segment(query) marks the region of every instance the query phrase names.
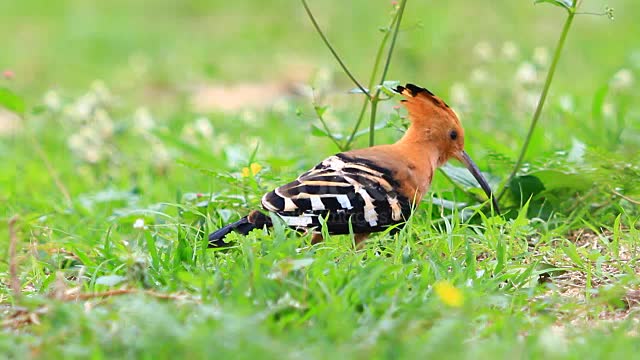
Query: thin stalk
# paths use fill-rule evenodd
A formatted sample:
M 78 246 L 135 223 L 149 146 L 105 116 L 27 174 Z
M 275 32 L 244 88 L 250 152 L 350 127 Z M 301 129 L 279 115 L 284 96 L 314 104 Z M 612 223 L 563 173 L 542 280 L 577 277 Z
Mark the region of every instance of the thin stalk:
M 520 169 L 523 163 L 527 150 L 541 113 L 558 63 L 570 28 L 576 14 L 575 1 L 574 3 L 574 7 L 568 10 L 568 16 L 564 24 L 563 29 L 557 44 L 549 71 L 548 71 L 541 95 L 535 111 L 526 137 L 520 153 L 515 165 L 511 173 L 507 179 L 498 197 L 498 201 L 505 195 L 508 185 Z
M 316 20 L 306 2 L 306 0 L 301 0 L 306 12 L 310 19 L 315 29 L 318 33 L 323 41 L 339 64 L 345 73 L 358 88 L 366 95 L 368 99 L 371 99 L 371 95 L 357 80 L 352 74 L 346 66 L 338 54 L 328 40 L 320 28 Z
M 371 103 L 370 117 L 369 132 L 369 146 L 374 146 L 375 142 L 375 121 L 377 114 L 377 107 L 378 101 L 377 96 L 374 96 L 374 97 Z
M 392 39 L 389 50 L 387 56 L 381 79 L 379 84 L 382 85 L 384 82 L 389 69 L 392 56 L 395 46 L 399 30 L 407 0 L 402 0 L 398 12 Z M 380 93 L 381 89 L 379 88 L 377 92 Z
M 322 112 L 318 106 L 314 104 L 314 109 L 319 120 L 323 127 L 323 128 L 328 136 L 334 143 L 339 149 L 340 151 L 344 151 L 345 150 L 342 144 L 335 138 L 325 121 L 323 117 L 323 116 Z
M 352 131 L 344 145 L 344 148 L 348 150 L 351 146 L 351 145 L 355 138 L 356 133 L 360 126 L 369 103 L 369 98 L 366 98 L 363 104 L 359 115 L 355 125 Z
M 377 106 L 382 86 L 386 78 L 395 46 L 399 30 L 407 0 L 402 0 L 397 14 L 397 19 L 395 22 L 395 26 L 392 39 L 389 48 L 379 85 L 371 101 L 370 121 L 369 128 L 369 146 L 373 146 L 375 143 L 375 126 L 377 111 Z
M 392 20 L 387 27 L 384 35 L 381 41 L 377 51 L 373 68 L 370 77 L 368 85 L 370 90 L 375 85 L 375 81 L 379 66 L 381 62 L 387 42 L 391 33 L 391 31 L 398 18 L 399 13 L 397 10 L 395 14 L 392 19 Z M 345 148 L 349 148 L 354 140 L 357 132 L 361 124 L 368 105 L 372 98 L 368 97 L 363 104 L 363 105 L 355 125 L 345 144 Z

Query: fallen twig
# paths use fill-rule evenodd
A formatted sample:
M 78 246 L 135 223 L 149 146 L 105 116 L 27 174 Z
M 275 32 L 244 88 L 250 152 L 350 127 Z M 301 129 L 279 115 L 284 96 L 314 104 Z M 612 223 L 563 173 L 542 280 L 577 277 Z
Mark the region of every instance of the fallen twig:
M 43 306 L 39 308 L 32 311 L 29 311 L 23 308 L 18 309 L 16 310 L 4 320 L 0 324 L 0 328 L 17 328 L 24 325 L 31 324 L 39 324 L 39 315 L 45 315 L 49 310 L 47 306 Z
M 70 289 L 65 293 L 52 296 L 57 300 L 70 302 L 73 301 L 87 301 L 95 299 L 99 299 L 103 300 L 110 297 L 133 294 L 141 294 L 164 300 L 189 300 L 197 303 L 201 303 L 201 299 L 188 296 L 188 294 L 168 294 L 155 292 L 150 290 L 128 289 L 118 289 L 101 292 L 89 293 L 78 293 L 71 291 L 74 289 Z M 49 310 L 49 305 L 44 305 L 32 311 L 22 307 L 14 308 L 10 315 L 6 316 L 6 319 L 0 322 L 0 328 L 17 328 L 27 325 L 40 323 L 40 316 L 46 315 Z M 85 309 L 90 309 L 92 305 L 86 306 L 90 303 L 85 303 Z
M 128 289 L 116 289 L 102 292 L 88 293 L 80 293 L 66 294 L 60 297 L 60 300 L 67 301 L 89 300 L 99 298 L 106 298 L 116 296 L 132 294 L 143 294 L 160 299 L 171 300 L 181 300 L 188 299 L 193 301 L 200 302 L 200 299 L 189 298 L 184 294 L 168 294 L 155 292 L 150 290 Z
M 613 194 L 631 203 L 638 205 L 640 205 L 640 201 L 632 199 L 628 197 L 613 189 L 611 190 Z

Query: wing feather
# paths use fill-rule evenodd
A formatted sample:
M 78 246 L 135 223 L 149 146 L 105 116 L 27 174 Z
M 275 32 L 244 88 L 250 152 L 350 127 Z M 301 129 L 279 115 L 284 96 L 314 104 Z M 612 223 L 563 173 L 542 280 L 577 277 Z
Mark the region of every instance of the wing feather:
M 389 170 L 378 166 L 370 160 L 342 153 L 328 158 L 290 183 L 283 185 L 264 195 L 262 202 L 264 208 L 279 215 L 288 225 L 297 228 L 313 228 L 317 230 L 320 226 L 320 218 L 325 219 L 329 232 L 335 234 L 349 233 L 350 223 L 355 233 L 379 231 L 395 224 L 404 222 L 411 215 L 411 202 L 396 191 L 398 184 Z

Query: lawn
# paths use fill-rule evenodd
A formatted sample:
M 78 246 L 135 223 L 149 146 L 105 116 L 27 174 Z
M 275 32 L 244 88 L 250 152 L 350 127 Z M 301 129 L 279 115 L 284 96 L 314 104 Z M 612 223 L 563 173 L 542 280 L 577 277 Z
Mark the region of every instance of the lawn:
M 300 1 L 169 1 L 25 0 L 0 2 L 0 105 L 0 237 L 0 357 L 7 358 L 389 358 L 634 358 L 640 350 L 638 314 L 640 309 L 640 114 L 640 3 L 634 0 L 584 0 L 575 17 L 522 166 L 513 180 L 507 181 L 525 141 L 567 14 L 561 6 L 524 0 L 482 1 L 407 1 L 386 80 L 426 86 L 455 109 L 466 131 L 466 148 L 499 194 L 505 188 L 500 216 L 482 206 L 482 192 L 455 161 L 436 173 L 431 190 L 407 224 L 398 234 L 379 233 L 357 249 L 349 236 L 333 236 L 319 244 L 278 224 L 271 232 L 257 230 L 244 237 L 233 234 L 228 249 L 207 249 L 206 234 L 260 206 L 260 196 L 343 148 L 361 110 L 363 98 L 321 41 Z M 321 28 L 355 77 L 367 86 L 380 44 L 397 8 L 391 1 L 308 1 Z M 397 96 L 378 103 L 374 140 L 379 144 L 397 141 L 407 123 Z M 367 113 L 351 147 L 367 147 L 369 118 Z M 602 13 L 613 7 L 613 18 Z

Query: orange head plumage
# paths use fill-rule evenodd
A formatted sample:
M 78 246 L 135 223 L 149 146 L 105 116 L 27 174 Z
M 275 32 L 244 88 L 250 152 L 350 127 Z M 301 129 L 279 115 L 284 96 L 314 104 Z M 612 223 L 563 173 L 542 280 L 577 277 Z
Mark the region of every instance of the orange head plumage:
M 464 130 L 461 125 L 460 121 L 455 113 L 443 100 L 436 96 L 428 90 L 408 83 L 406 86 L 398 86 L 395 90 L 406 98 L 402 101 L 408 111 L 411 127 L 408 135 L 411 141 L 418 143 L 427 143 L 430 151 L 437 151 L 439 155 L 438 162 L 438 166 L 444 164 L 448 159 L 452 157 L 460 159 L 460 154 L 464 149 Z
M 489 185 L 475 164 L 464 150 L 464 130 L 456 113 L 441 99 L 427 89 L 409 83 L 404 86 L 398 86 L 394 90 L 406 97 L 402 101 L 407 109 L 411 126 L 402 140 L 424 148 L 428 152 L 436 153 L 436 166 L 440 166 L 447 162 L 452 157 L 462 162 L 474 176 L 483 190 L 492 201 L 495 210 L 499 212 L 497 201 L 493 196 Z

